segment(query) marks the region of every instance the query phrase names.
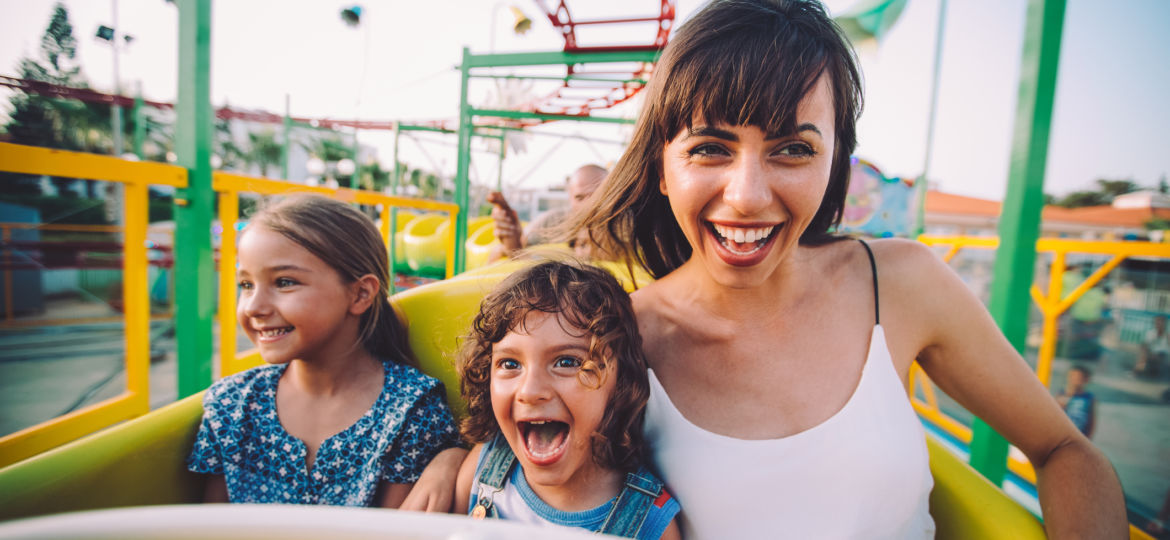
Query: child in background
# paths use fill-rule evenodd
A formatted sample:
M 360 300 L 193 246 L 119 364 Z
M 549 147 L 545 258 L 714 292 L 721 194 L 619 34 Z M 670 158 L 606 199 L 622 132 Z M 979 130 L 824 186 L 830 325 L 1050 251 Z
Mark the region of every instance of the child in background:
M 241 234 L 238 246 L 238 321 L 267 364 L 226 378 L 214 383 L 204 396 L 204 416 L 187 466 L 191 471 L 210 475 L 204 496 L 207 502 L 256 502 L 398 507 L 430 458 L 460 441 L 440 382 L 419 372 L 405 344 L 405 329 L 388 298 L 388 252 L 372 221 L 348 204 L 313 195 L 294 195 L 260 210 Z
M 1070 369 L 1067 375 L 1067 381 L 1064 393 L 1057 398 L 1058 402 L 1062 407 L 1073 423 L 1085 436 L 1091 438 L 1095 427 L 1095 398 L 1092 393 L 1086 391 L 1085 387 L 1091 377 L 1091 373 L 1088 368 L 1074 365 Z
M 455 509 L 479 518 L 488 517 L 583 528 L 612 535 L 651 539 L 679 537 L 674 518 L 680 507 L 646 466 L 647 447 L 641 430 L 649 391 L 646 364 L 628 295 L 611 275 L 600 269 L 559 262 L 545 262 L 510 276 L 483 301 L 458 365 L 469 414 L 462 427 L 466 437 L 476 444 L 458 473 Z

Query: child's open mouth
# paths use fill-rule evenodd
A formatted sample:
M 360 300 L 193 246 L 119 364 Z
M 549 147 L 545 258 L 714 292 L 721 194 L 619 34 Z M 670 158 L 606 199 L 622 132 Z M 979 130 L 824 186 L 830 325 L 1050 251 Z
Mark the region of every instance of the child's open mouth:
M 567 423 L 554 420 L 533 420 L 517 422 L 525 450 L 534 465 L 549 465 L 556 462 L 564 453 L 569 431 L 569 427 Z

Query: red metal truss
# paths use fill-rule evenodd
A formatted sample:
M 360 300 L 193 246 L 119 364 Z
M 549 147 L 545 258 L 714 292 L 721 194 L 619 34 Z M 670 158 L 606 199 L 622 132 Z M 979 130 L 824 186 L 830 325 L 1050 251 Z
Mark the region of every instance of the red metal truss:
M 549 9 L 545 0 L 535 1 L 565 40 L 564 52 L 655 51 L 665 48 L 675 17 L 675 0 L 659 0 L 658 14 L 652 16 L 590 20 L 574 20 L 567 6 L 567 0 L 556 0 L 555 9 Z M 592 111 L 610 108 L 628 100 L 641 91 L 653 67 L 652 63 L 639 63 L 632 71 L 618 72 L 581 71 L 577 65 L 566 65 L 566 78 L 562 86 L 543 98 L 535 101 L 526 108 L 534 112 L 572 116 L 588 116 Z M 616 45 L 583 46 L 577 41 L 576 27 L 588 25 L 613 25 L 654 22 L 656 31 L 651 42 Z M 575 75 L 603 75 L 615 75 L 626 80 L 603 82 L 571 78 Z

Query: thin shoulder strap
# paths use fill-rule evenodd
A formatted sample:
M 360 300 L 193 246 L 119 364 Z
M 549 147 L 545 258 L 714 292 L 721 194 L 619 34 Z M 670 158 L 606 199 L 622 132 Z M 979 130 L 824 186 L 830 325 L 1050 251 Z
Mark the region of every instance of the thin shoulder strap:
M 663 486 L 661 482 L 646 472 L 644 468 L 635 473 L 627 473 L 623 488 L 601 528 L 597 532 L 620 537 L 636 538 L 645 520 L 654 501 L 661 495 Z
M 880 324 L 879 293 L 877 272 L 875 259 L 871 249 L 865 241 L 859 238 L 858 240 L 865 249 L 871 265 L 871 269 L 873 284 L 873 290 L 875 314 L 875 324 Z

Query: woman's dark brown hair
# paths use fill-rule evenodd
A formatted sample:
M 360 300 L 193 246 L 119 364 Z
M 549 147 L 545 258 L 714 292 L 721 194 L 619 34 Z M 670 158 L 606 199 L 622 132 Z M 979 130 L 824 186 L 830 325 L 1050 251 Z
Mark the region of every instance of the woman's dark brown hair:
M 462 424 L 463 435 L 473 443 L 487 442 L 500 431 L 492 409 L 490 390 L 492 347 L 510 332 L 521 331 L 528 314 L 535 312 L 556 314 L 568 332 L 578 331 L 590 338 L 589 357 L 577 375 L 582 384 L 596 389 L 609 376 L 617 377 L 614 390 L 609 399 L 598 431 L 591 435 L 593 458 L 600 467 L 632 472 L 646 460 L 648 450 L 642 432 L 644 412 L 649 393 L 647 366 L 641 347 L 641 341 L 628 294 L 611 274 L 599 268 L 570 262 L 546 261 L 516 272 L 498 285 L 483 301 L 458 360 L 457 369 L 461 379 L 461 393 L 467 404 L 469 414 Z
M 671 212 L 668 199 L 659 192 L 664 146 L 696 120 L 711 124 L 758 126 L 764 133 L 794 134 L 797 106 L 822 75 L 828 76 L 833 95 L 835 118 L 835 149 L 828 186 L 821 205 L 799 240 L 803 244 L 822 244 L 838 238 L 830 232 L 841 220 L 849 177 L 849 158 L 856 145 L 856 121 L 862 106 L 861 80 L 852 47 L 820 3 L 814 0 L 714 0 L 679 28 L 657 62 L 630 145 L 602 187 L 591 197 L 590 208 L 578 215 L 566 227 L 575 233 L 581 230 L 620 251 L 627 260 L 640 262 L 656 279 L 666 275 L 688 259 L 692 249 Z
M 351 283 L 370 273 L 379 279 L 378 299 L 362 315 L 359 322 L 359 342 L 368 352 L 376 357 L 418 367 L 406 342 L 406 329 L 398 312 L 389 301 L 389 272 L 388 251 L 378 230 L 369 218 L 348 204 L 318 195 L 308 194 L 297 194 L 284 197 L 266 199 L 259 209 L 250 219 L 250 226 L 262 226 L 280 234 L 309 251 L 338 272 L 344 283 Z

